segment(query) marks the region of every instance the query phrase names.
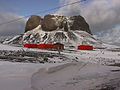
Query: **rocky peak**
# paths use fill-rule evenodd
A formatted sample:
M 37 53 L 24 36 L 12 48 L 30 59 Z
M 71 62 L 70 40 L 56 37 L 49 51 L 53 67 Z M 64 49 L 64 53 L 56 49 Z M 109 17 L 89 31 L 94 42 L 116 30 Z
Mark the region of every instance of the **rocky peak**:
M 35 28 L 39 25 L 41 25 L 41 29 L 44 31 L 54 31 L 63 29 L 61 30 L 68 32 L 69 30 L 74 31 L 76 30 L 81 31 L 85 31 L 89 33 L 90 35 L 91 33 L 91 32 L 88 24 L 83 17 L 79 15 L 80 16 L 73 16 L 69 17 L 56 15 L 45 15 L 44 18 L 42 18 L 39 16 L 34 15 L 32 16 L 28 19 L 28 20 L 26 24 L 25 32 L 29 31 Z
M 56 17 L 53 15 L 47 15 L 45 16 L 44 17 L 44 18 L 42 22 L 42 26 L 41 26 L 43 31 L 52 31 L 56 30 L 58 26 L 57 27 L 56 20 L 54 18 Z
M 83 17 L 79 15 L 80 16 L 74 16 L 70 17 L 70 20 L 74 21 L 73 22 L 71 26 L 70 27 L 71 30 L 80 30 L 85 31 L 91 34 L 91 32 L 88 24 Z
M 26 32 L 32 30 L 38 26 L 41 25 L 43 19 L 39 16 L 36 15 L 32 15 L 28 20 L 26 24 L 25 31 Z

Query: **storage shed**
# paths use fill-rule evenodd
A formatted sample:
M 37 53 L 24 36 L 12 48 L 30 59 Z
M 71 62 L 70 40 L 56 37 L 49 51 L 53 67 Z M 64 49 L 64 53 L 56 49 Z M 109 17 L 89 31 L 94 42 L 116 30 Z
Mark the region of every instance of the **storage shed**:
M 39 49 L 45 49 L 50 50 L 54 48 L 54 45 L 52 44 L 38 44 L 37 47 Z
M 24 47 L 27 48 L 37 48 L 37 44 L 25 44 Z
M 93 50 L 93 46 L 87 45 L 79 45 L 78 48 L 78 50 Z

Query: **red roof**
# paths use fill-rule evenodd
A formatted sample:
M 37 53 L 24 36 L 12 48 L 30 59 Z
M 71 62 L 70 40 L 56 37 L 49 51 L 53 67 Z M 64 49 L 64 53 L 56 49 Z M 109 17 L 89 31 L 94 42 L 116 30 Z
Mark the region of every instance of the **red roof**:
M 79 45 L 78 48 L 78 50 L 93 50 L 93 46 L 87 45 Z
M 24 47 L 27 48 L 37 48 L 37 44 L 25 44 Z
M 33 48 L 44 49 L 48 49 L 46 50 L 51 49 L 57 50 L 58 49 L 64 50 L 62 49 L 64 49 L 64 45 L 62 44 L 25 44 L 24 47 L 29 48 Z
M 52 44 L 38 44 L 37 48 L 42 49 L 50 49 L 54 48 L 54 45 Z

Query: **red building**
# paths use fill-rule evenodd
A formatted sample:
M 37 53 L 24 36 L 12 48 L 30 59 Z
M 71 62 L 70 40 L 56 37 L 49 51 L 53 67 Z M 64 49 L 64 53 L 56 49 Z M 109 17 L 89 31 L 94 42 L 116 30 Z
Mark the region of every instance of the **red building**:
M 54 45 L 52 44 L 38 44 L 37 48 L 40 49 L 45 49 L 50 50 L 54 48 Z
M 37 44 L 25 44 L 24 47 L 27 48 L 37 48 Z
M 87 45 L 79 45 L 78 48 L 78 50 L 93 50 L 93 46 Z
M 53 50 L 63 50 L 64 49 L 64 45 L 60 43 L 56 43 L 54 44 L 25 44 L 24 47 L 29 48 L 36 48 L 40 49 Z

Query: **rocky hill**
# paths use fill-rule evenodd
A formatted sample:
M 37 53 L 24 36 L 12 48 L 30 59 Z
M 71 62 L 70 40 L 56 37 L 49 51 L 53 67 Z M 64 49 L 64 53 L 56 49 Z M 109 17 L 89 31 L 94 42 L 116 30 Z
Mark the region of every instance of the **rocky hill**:
M 12 44 L 16 44 L 35 43 L 35 44 L 38 43 L 61 43 L 65 45 L 66 47 L 70 47 L 75 48 L 79 45 L 83 44 L 87 44 L 95 46 L 101 45 L 101 42 L 93 37 L 91 32 L 89 28 L 89 26 L 83 17 L 79 15 L 80 16 L 74 16 L 70 17 L 54 15 L 47 15 L 42 18 L 40 16 L 32 15 L 28 20 L 26 24 L 25 31 L 26 32 L 22 35 L 19 35 L 15 37 L 10 40 L 3 42 L 4 43 Z

